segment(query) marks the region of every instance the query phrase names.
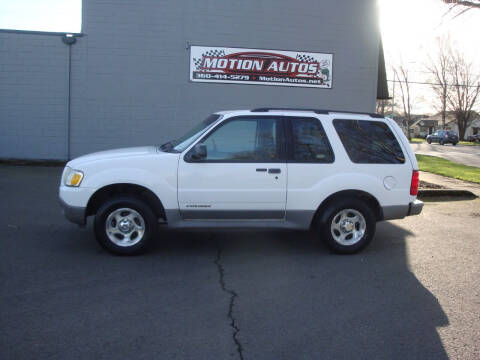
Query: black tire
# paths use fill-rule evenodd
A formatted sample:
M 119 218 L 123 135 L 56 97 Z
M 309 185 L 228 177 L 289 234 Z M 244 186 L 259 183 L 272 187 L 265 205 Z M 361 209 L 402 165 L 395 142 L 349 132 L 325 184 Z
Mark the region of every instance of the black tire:
M 158 220 L 149 206 L 143 201 L 133 196 L 117 196 L 105 202 L 98 210 L 95 216 L 94 225 L 94 230 L 97 241 L 106 249 L 112 253 L 122 255 L 134 255 L 143 252 L 146 248 L 150 240 L 156 236 L 158 228 Z M 131 238 L 132 245 L 128 244 L 129 240 L 122 239 L 123 234 L 120 230 L 120 228 L 114 229 L 117 236 L 115 236 L 117 243 L 109 237 L 114 237 L 113 233 L 107 234 L 107 221 L 110 215 L 114 215 L 115 213 L 126 218 L 130 217 L 133 219 L 127 219 L 126 227 L 130 226 L 133 231 L 131 235 L 127 235 Z M 109 222 L 109 224 L 115 223 L 116 221 L 113 217 Z M 125 241 L 124 245 L 118 245 L 121 241 Z M 120 212 L 119 209 L 128 209 Z M 137 228 L 139 229 L 135 236 Z M 118 227 L 117 223 L 114 227 Z
M 322 238 L 324 242 L 330 250 L 338 254 L 354 254 L 364 249 L 372 240 L 375 233 L 376 225 L 376 219 L 373 211 L 370 206 L 360 199 L 354 198 L 345 198 L 343 199 L 337 200 L 328 206 L 322 214 L 320 227 Z M 340 212 L 348 209 L 352 209 L 360 213 L 363 217 L 365 221 L 365 230 L 363 236 L 357 241 L 349 245 L 339 243 L 332 234 L 332 222 L 336 221 Z
M 439 143 L 440 145 L 444 145 L 445 143 L 443 139 L 441 139 Z
M 431 139 L 427 139 L 427 143 L 430 144 L 431 144 L 432 140 Z
M 456 146 L 458 144 L 455 142 L 451 144 L 454 146 Z

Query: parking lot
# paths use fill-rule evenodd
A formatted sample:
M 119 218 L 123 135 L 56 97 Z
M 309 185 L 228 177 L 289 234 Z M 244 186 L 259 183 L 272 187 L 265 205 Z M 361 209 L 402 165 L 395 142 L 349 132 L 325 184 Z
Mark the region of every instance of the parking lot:
M 54 167 L 0 166 L 0 343 L 0 359 L 352 359 L 480 359 L 480 236 L 478 230 L 480 219 L 480 200 L 426 203 L 422 215 L 401 220 L 379 223 L 373 243 L 362 253 L 352 256 L 331 255 L 312 233 L 269 231 L 161 232 L 158 240 L 145 255 L 134 257 L 111 256 L 95 242 L 91 228 L 81 229 L 65 220 L 58 205 L 57 190 L 61 169 Z

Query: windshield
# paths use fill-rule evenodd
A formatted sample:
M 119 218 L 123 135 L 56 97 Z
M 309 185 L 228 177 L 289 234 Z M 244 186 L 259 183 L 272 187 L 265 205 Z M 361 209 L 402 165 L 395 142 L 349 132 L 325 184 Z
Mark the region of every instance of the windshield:
M 212 114 L 196 126 L 179 138 L 168 142 L 160 146 L 161 151 L 170 152 L 172 151 L 177 152 L 182 152 L 205 132 L 214 122 L 220 118 L 220 115 L 216 114 Z

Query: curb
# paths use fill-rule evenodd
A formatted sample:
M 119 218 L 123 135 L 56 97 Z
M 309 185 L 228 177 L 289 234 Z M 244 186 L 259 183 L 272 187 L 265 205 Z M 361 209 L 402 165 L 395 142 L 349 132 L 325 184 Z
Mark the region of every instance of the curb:
M 466 190 L 448 189 L 423 189 L 425 190 L 420 189 L 418 192 L 418 197 L 421 198 L 447 197 L 453 197 L 465 199 L 465 198 L 470 199 L 474 199 L 478 196 L 470 191 Z

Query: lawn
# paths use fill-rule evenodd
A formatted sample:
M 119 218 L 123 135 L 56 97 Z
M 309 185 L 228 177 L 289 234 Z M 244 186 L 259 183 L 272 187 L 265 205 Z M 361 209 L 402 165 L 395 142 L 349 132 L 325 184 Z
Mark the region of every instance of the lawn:
M 422 143 L 426 141 L 425 139 L 419 138 L 411 138 L 410 143 Z
M 480 142 L 475 142 L 463 141 L 459 141 L 458 145 L 459 144 L 461 145 L 474 146 L 480 146 Z
M 422 155 L 416 154 L 416 156 L 420 170 L 457 179 L 478 183 L 480 183 L 480 168 L 456 163 L 442 158 L 432 156 Z

